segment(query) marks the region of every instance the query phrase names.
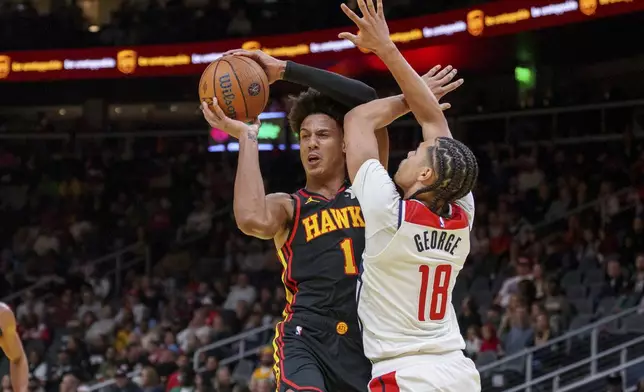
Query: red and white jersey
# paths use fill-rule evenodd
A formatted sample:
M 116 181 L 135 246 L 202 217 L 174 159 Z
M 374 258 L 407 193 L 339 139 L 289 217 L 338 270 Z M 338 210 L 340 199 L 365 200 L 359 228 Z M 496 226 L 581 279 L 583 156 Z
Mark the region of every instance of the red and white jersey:
M 466 344 L 460 334 L 456 313 L 452 305 L 452 289 L 470 251 L 470 234 L 474 213 L 474 202 L 471 194 L 451 205 L 451 215 L 449 219 L 440 217 L 431 211 L 421 202 L 414 200 L 402 200 L 385 168 L 374 158 L 363 163 L 356 176 L 352 188 L 360 203 L 366 225 L 366 240 L 357 292 L 358 310 L 363 336 L 365 355 L 374 362 L 412 354 L 438 354 L 463 350 Z

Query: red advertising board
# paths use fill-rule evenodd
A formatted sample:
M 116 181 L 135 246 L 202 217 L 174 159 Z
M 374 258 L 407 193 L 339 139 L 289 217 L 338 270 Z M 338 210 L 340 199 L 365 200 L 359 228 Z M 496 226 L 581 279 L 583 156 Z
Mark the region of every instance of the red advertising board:
M 330 29 L 297 34 L 188 44 L 127 47 L 105 47 L 75 50 L 28 51 L 0 53 L 0 81 L 39 81 L 68 79 L 117 78 L 199 74 L 207 64 L 220 57 L 223 52 L 234 48 L 261 49 L 276 57 L 295 60 L 305 64 L 329 67 L 347 57 L 360 54 L 359 50 L 348 41 L 338 39 L 337 35 L 345 29 Z M 478 8 L 465 9 L 389 22 L 392 38 L 402 50 L 437 45 L 452 44 L 460 42 L 585 21 L 644 10 L 644 0 L 503 0 L 482 5 Z

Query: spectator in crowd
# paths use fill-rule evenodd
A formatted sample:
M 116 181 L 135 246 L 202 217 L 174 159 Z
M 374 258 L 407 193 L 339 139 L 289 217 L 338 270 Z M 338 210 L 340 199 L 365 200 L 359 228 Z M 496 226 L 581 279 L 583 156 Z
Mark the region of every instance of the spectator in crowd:
M 465 349 L 466 355 L 470 358 L 476 359 L 477 354 L 481 351 L 482 339 L 481 339 L 479 327 L 476 325 L 471 325 L 467 330 L 466 338 L 465 341 L 466 345 Z
M 183 391 L 187 392 L 191 392 L 195 390 L 195 374 L 193 370 L 189 366 L 181 371 L 178 378 L 179 384 L 171 389 L 170 388 L 170 392 L 179 392 Z
M 503 351 L 501 342 L 497 335 L 496 329 L 493 325 L 488 323 L 482 327 L 482 333 L 481 344 L 479 352 L 492 352 L 499 355 L 503 355 Z
M 274 372 L 273 374 L 274 357 L 273 359 L 274 352 L 273 348 L 269 346 L 261 348 L 260 355 L 260 362 L 258 367 L 254 370 L 250 380 L 249 389 L 256 390 L 260 388 L 259 386 L 260 382 L 268 380 L 275 382 Z
M 144 368 L 142 372 L 142 377 L 141 386 L 142 392 L 163 392 L 163 387 L 161 384 L 159 376 L 157 372 L 154 367 L 147 366 L 149 367 Z
M 606 281 L 599 298 L 608 296 L 617 297 L 628 287 L 628 281 L 623 272 L 621 265 L 616 256 L 612 256 L 606 263 Z
M 248 276 L 244 273 L 240 273 L 237 277 L 237 284 L 231 287 L 225 303 L 224 304 L 224 309 L 231 310 L 235 310 L 240 302 L 242 300 L 245 304 L 249 304 L 253 303 L 256 297 L 256 291 L 254 287 L 249 285 L 249 281 Z
M 8 374 L 7 374 L 3 376 L 2 381 L 2 392 L 11 392 L 12 390 L 11 384 L 11 380 Z
M 226 366 L 221 366 L 217 371 L 214 383 L 215 390 L 219 392 L 234 392 L 235 384 L 232 379 L 230 369 Z
M 80 384 L 80 380 L 75 374 L 71 373 L 67 373 L 63 375 L 59 390 L 61 392 L 77 392 L 79 388 Z
M 127 365 L 121 365 L 116 371 L 115 383 L 108 387 L 108 392 L 141 392 L 141 388 L 128 379 L 128 369 Z
M 508 307 L 512 294 L 519 294 L 519 285 L 522 280 L 532 280 L 533 278 L 530 260 L 526 257 L 522 256 L 517 259 L 515 270 L 515 276 L 510 277 L 505 280 L 498 294 L 498 300 L 500 305 L 504 307 Z
M 516 353 L 528 347 L 532 341 L 534 334 L 529 322 L 529 318 L 526 306 L 524 303 L 519 303 L 510 316 L 510 327 L 507 333 L 503 335 L 502 341 L 503 348 L 506 354 L 511 354 Z
M 461 306 L 461 312 L 458 318 L 459 327 L 461 331 L 461 335 L 465 336 L 470 327 L 480 327 L 482 323 L 481 322 L 481 318 L 478 312 L 478 307 L 473 297 L 472 296 L 468 296 L 463 299 Z

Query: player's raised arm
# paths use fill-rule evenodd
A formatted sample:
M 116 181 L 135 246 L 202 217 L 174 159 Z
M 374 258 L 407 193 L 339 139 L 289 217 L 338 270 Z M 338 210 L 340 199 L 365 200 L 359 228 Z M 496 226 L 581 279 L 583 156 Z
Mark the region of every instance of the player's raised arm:
M 363 14 L 362 18 L 358 16 L 346 5 L 342 3 L 342 9 L 345 13 L 357 26 L 360 30 L 360 34 L 356 35 L 349 33 L 341 33 L 338 37 L 347 39 L 358 46 L 372 51 L 378 55 L 388 68 L 401 88 L 412 111 L 423 128 L 423 135 L 425 140 L 437 137 L 451 137 L 447 122 L 443 114 L 437 99 L 431 91 L 398 50 L 390 37 L 388 27 L 384 17 L 382 0 L 376 0 L 378 5 L 374 6 L 373 0 L 358 0 L 358 4 Z
M 225 53 L 224 55 L 246 56 L 252 59 L 262 66 L 266 73 L 271 84 L 278 80 L 288 81 L 312 88 L 349 108 L 353 108 L 364 103 L 377 99 L 377 93 L 373 88 L 360 81 L 343 76 L 339 74 L 300 64 L 292 61 L 280 60 L 269 55 L 260 50 L 249 51 L 241 49 L 236 49 Z M 387 129 L 382 128 L 377 130 L 376 135 L 381 163 L 386 167 L 388 161 L 389 145 Z
M 249 57 L 262 66 L 271 84 L 278 80 L 284 80 L 312 88 L 346 106 L 352 108 L 377 98 L 376 90 L 364 83 L 335 73 L 289 61 L 277 59 L 260 50 L 251 51 L 236 49 L 225 53 L 224 55 L 231 55 Z
M 14 314 L 7 305 L 0 303 L 0 329 L 2 332 L 2 336 L 0 336 L 0 346 L 10 362 L 10 375 L 13 392 L 27 392 L 28 388 L 28 375 L 29 373 L 27 359 L 21 342 L 16 329 L 16 322 Z
M 272 239 L 283 233 L 292 215 L 293 206 L 291 197 L 287 194 L 279 193 L 266 195 L 259 163 L 258 139 L 259 121 L 251 125 L 226 117 L 215 101 L 212 112 L 204 103 L 202 109 L 210 124 L 234 136 L 238 137 L 240 145 L 237 170 L 235 179 L 233 208 L 236 222 L 240 230 L 246 234 L 263 239 Z
M 345 129 L 345 142 L 347 150 L 347 167 L 350 179 L 353 180 L 362 163 L 371 158 L 375 158 L 374 139 L 374 129 L 386 127 L 396 119 L 410 111 L 403 94 L 380 99 L 363 104 L 351 110 L 345 117 L 344 125 Z M 426 74 L 422 78 L 425 84 L 429 87 L 436 97 L 440 99 L 463 84 L 463 79 L 452 81 L 457 74 L 451 65 L 443 68 L 439 65 L 434 67 Z M 443 103 L 439 105 L 443 111 L 451 107 L 450 103 Z

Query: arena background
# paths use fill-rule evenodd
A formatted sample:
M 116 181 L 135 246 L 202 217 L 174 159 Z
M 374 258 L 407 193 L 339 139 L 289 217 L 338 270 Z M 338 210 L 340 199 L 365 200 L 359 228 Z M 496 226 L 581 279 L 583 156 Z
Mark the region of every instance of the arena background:
M 335 38 L 347 23 L 337 0 L 123 0 L 4 0 L 0 5 L 0 242 L 2 248 L 0 296 L 15 309 L 30 364 L 30 392 L 195 390 L 201 392 L 270 391 L 273 353 L 269 342 L 285 301 L 273 244 L 244 237 L 235 227 L 231 212 L 236 143 L 218 130 L 209 130 L 198 109 L 197 82 L 202 69 L 226 50 L 244 47 L 359 78 L 376 88 L 381 97 L 396 93 L 398 88 L 380 61 Z M 481 371 L 484 391 L 643 391 L 644 363 L 644 234 L 643 230 L 644 166 L 643 134 L 644 104 L 643 0 L 560 0 L 442 1 L 384 0 L 393 37 L 417 71 L 425 72 L 434 64 L 455 65 L 466 84 L 447 98 L 453 107 L 448 113 L 453 133 L 475 150 L 481 168 L 472 251 L 452 296 L 468 351 Z M 273 85 L 262 131 L 262 167 L 268 190 L 293 191 L 304 183 L 295 138 L 284 120 L 289 95 L 302 88 L 280 81 Z M 392 168 L 422 136 L 411 118 L 405 117 L 391 126 Z M 0 374 L 8 374 L 8 364 L 3 359 Z M 2 392 L 12 388 L 4 376 Z

